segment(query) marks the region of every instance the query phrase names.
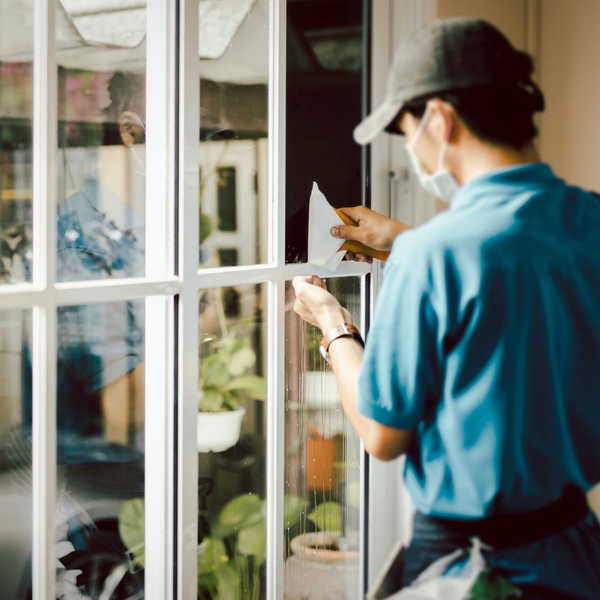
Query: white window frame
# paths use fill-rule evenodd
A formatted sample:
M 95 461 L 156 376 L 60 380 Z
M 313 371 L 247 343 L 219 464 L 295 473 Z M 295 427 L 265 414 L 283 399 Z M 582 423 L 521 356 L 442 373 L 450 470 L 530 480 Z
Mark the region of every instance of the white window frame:
M 286 0 L 270 0 L 268 201 L 269 213 L 268 265 L 198 270 L 199 61 L 198 56 L 198 0 L 147 0 L 147 12 L 147 143 L 146 232 L 152 243 L 146 245 L 146 278 L 60 283 L 55 282 L 56 257 L 57 59 L 55 45 L 55 1 L 35 0 L 34 27 L 34 199 L 33 204 L 34 282 L 0 287 L 0 309 L 32 309 L 33 319 L 33 532 L 32 573 L 34 600 L 55 599 L 56 422 L 56 313 L 58 306 L 146 299 L 146 371 L 145 395 L 146 445 L 146 488 L 145 597 L 152 600 L 195 600 L 197 591 L 197 460 L 196 427 L 198 364 L 198 292 L 202 289 L 264 282 L 267 293 L 267 579 L 267 599 L 283 598 L 284 583 L 283 508 L 284 486 L 284 303 L 286 282 L 298 275 L 316 274 L 331 278 L 331 274 L 305 264 L 285 264 L 285 174 Z M 362 263 L 342 263 L 334 277 L 367 276 L 373 269 Z M 366 540 L 366 493 L 362 495 L 361 540 Z M 361 445 L 363 483 L 366 487 L 367 461 Z M 361 562 L 361 589 L 364 584 L 365 560 Z M 363 284 L 363 300 L 371 293 Z M 363 302 L 362 326 L 366 318 Z

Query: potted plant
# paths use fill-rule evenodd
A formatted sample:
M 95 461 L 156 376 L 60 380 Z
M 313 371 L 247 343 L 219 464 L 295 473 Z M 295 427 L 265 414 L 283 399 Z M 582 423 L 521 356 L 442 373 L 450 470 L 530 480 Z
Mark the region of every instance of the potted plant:
M 202 600 L 226 599 L 231 600 L 258 600 L 261 596 L 261 569 L 266 559 L 266 501 L 256 494 L 243 494 L 233 498 L 223 507 L 198 546 L 198 598 Z M 133 562 L 137 568 L 144 568 L 144 499 L 132 499 L 124 503 L 119 515 L 119 532 Z M 286 496 L 284 500 L 285 528 L 293 527 L 300 519 L 307 504 L 297 496 Z
M 199 410 L 197 420 L 197 440 L 199 452 L 222 452 L 233 446 L 239 439 L 242 420 L 245 414 L 244 403 L 249 399 L 263 402 L 266 398 L 266 382 L 264 378 L 250 372 L 256 362 L 256 354 L 253 348 L 250 334 L 241 332 L 248 325 L 244 323 L 226 330 L 222 338 L 209 334 L 203 334 L 201 338 L 201 350 L 199 393 Z

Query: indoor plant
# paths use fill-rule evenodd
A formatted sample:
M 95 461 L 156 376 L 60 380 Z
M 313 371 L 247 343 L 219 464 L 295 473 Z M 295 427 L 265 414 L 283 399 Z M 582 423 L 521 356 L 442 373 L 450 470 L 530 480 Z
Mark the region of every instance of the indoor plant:
M 250 373 L 256 362 L 256 354 L 252 346 L 251 334 L 242 332 L 249 325 L 245 323 L 229 328 L 223 323 L 224 335 L 220 338 L 210 334 L 202 334 L 201 339 L 201 351 L 199 393 L 199 409 L 197 427 L 198 451 L 203 452 L 211 451 L 218 452 L 226 450 L 235 444 L 239 438 L 242 420 L 246 411 L 243 405 L 248 398 L 259 401 L 266 400 L 266 383 L 264 377 Z

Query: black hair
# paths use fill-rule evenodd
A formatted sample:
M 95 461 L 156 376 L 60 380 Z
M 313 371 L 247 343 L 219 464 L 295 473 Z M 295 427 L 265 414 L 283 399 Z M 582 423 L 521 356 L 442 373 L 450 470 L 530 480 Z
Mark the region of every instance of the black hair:
M 423 117 L 428 102 L 433 98 L 437 98 L 450 104 L 467 127 L 475 136 L 482 140 L 495 145 L 514 148 L 519 150 L 531 143 L 538 133 L 533 114 L 544 109 L 544 96 L 536 85 L 531 82 L 529 87 L 515 85 L 505 86 L 486 86 L 446 91 L 419 97 L 408 102 L 402 109 L 395 120 L 396 128 L 403 113 L 407 112 L 419 119 Z

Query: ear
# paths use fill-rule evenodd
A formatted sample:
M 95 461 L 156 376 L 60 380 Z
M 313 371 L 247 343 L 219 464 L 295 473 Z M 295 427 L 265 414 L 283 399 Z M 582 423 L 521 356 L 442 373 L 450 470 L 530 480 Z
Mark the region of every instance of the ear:
M 140 137 L 140 133 L 138 133 L 139 127 L 135 113 L 128 111 L 123 111 L 119 116 L 119 129 L 121 138 L 124 145 L 128 147 L 133 146 Z
M 427 104 L 432 114 L 432 128 L 439 137 L 441 142 L 450 142 L 454 133 L 457 116 L 452 105 L 435 97 Z

